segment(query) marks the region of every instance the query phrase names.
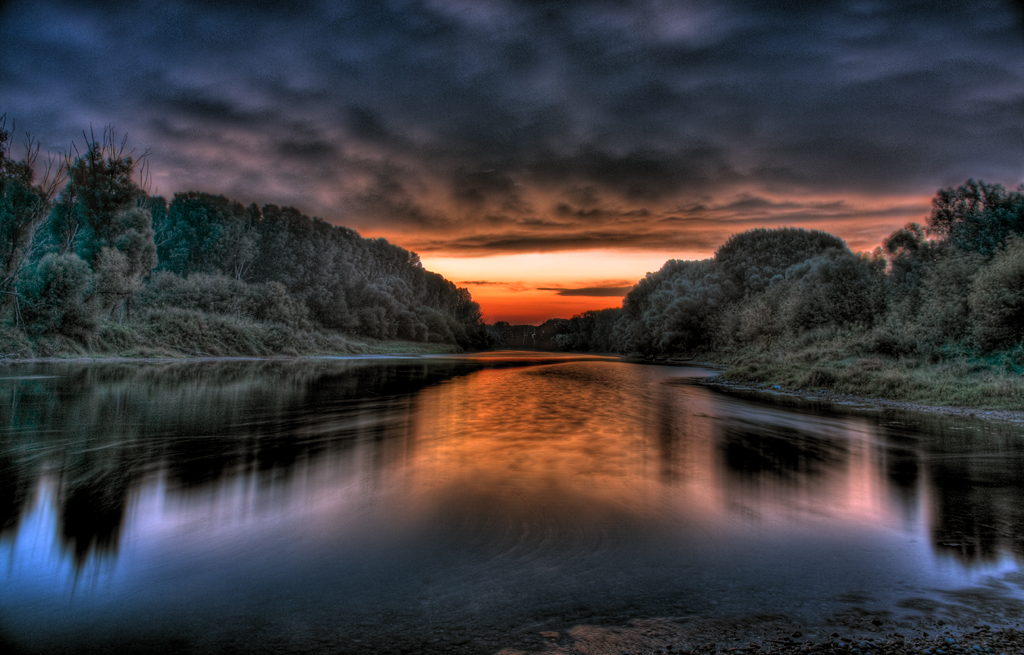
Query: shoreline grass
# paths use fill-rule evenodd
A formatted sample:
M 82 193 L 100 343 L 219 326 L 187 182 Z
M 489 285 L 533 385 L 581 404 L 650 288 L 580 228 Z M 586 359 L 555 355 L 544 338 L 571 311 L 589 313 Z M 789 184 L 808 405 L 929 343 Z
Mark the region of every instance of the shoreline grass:
M 791 392 L 823 391 L 862 397 L 932 406 L 1017 411 L 1024 410 L 1024 355 L 1016 350 L 981 356 L 952 351 L 943 352 L 940 356 L 893 356 L 859 351 L 848 341 L 838 338 L 832 341 L 816 341 L 808 344 L 786 343 L 751 345 L 728 351 L 711 351 L 688 355 L 687 359 L 714 362 L 722 369 L 721 380 L 770 390 L 775 389 Z
M 64 360 L 121 358 L 128 359 L 163 359 L 249 357 L 261 358 L 276 357 L 459 353 L 464 351 L 458 345 L 446 343 L 382 340 L 323 329 L 303 329 L 281 323 L 257 321 L 241 317 L 210 314 L 197 311 L 175 309 L 170 311 L 152 311 L 136 320 L 123 323 L 102 322 L 95 333 L 81 339 L 60 335 L 42 335 L 30 338 L 22 331 L 11 326 L 0 329 L 0 362 L 11 363 L 52 359 Z

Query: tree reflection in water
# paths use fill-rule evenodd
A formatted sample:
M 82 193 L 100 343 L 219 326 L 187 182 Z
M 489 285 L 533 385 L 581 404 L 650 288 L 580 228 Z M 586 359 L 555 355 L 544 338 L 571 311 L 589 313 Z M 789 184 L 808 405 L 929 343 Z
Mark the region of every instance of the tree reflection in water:
M 309 461 L 367 446 L 373 450 L 372 468 L 383 468 L 409 450 L 414 398 L 423 388 L 509 361 L 483 359 L 474 361 L 338 362 L 334 361 L 193 363 L 159 365 L 35 366 L 0 381 L 7 389 L 0 416 L 7 428 L 0 436 L 0 539 L 12 539 L 43 475 L 56 476 L 60 540 L 79 567 L 93 554 L 115 554 L 132 493 L 146 476 L 161 470 L 170 492 L 184 494 L 240 476 L 252 476 L 258 489 L 284 484 Z M 882 467 L 882 485 L 905 518 L 915 514 L 924 484 L 935 549 L 965 562 L 994 560 L 1004 550 L 1024 558 L 1024 495 L 1021 445 L 1013 440 L 1014 427 L 962 425 L 950 418 L 889 416 L 867 438 L 874 466 Z M 855 453 L 849 436 L 817 415 L 811 420 L 775 420 L 773 412 L 718 416 L 714 426 L 718 465 L 700 460 L 701 467 L 721 466 L 726 477 L 720 483 L 734 496 L 744 489 L 762 496 L 786 488 L 813 494 L 846 472 Z M 694 399 L 662 385 L 648 417 L 662 484 L 680 483 L 681 466 L 693 466 L 695 419 L 687 414 Z M 612 381 L 589 369 L 565 365 L 536 369 L 547 382 L 576 385 L 571 395 L 608 393 Z M 472 407 L 507 427 L 510 415 L 541 422 L 538 431 L 572 429 L 572 421 L 533 415 L 520 397 L 504 405 Z M 598 404 L 626 413 L 628 393 L 612 402 L 591 400 L 586 415 Z M 550 396 L 538 399 L 541 404 L 554 402 Z
M 107 557 L 116 554 L 130 498 L 146 475 L 163 472 L 170 492 L 184 494 L 239 476 L 253 476 L 257 490 L 284 483 L 300 464 L 330 453 L 344 453 L 364 442 L 374 446 L 379 465 L 395 455 L 388 442 L 405 439 L 409 401 L 421 388 L 480 368 L 470 363 L 407 363 L 385 366 L 359 361 L 343 362 L 315 360 L 283 363 L 273 362 L 35 366 L 0 381 L 7 389 L 7 399 L 0 407 L 0 421 L 7 427 L 0 435 L 0 540 L 14 538 L 24 513 L 30 509 L 43 476 L 55 477 L 58 538 L 79 569 L 93 555 Z
M 421 631 L 456 622 L 534 626 L 546 617 L 582 622 L 707 611 L 706 593 L 713 593 L 732 612 L 772 611 L 782 593 L 810 612 L 843 589 L 885 588 L 910 565 L 921 583 L 938 584 L 913 543 L 920 536 L 929 554 L 966 572 L 1024 558 L 1024 451 L 1018 427 L 908 414 L 839 415 L 822 406 L 785 407 L 724 396 L 700 387 L 665 382 L 698 372 L 620 362 L 497 356 L 456 359 L 249 361 L 161 364 L 47 365 L 10 369 L 0 383 L 0 558 L 9 551 L 0 608 L 26 625 L 59 618 L 73 635 L 90 633 L 103 606 L 121 621 L 135 611 L 165 617 L 171 631 L 189 630 L 191 612 L 210 613 L 218 631 L 209 649 L 221 648 L 264 613 L 297 621 L 329 602 L 334 611 L 313 631 L 329 642 L 341 626 L 370 649 L 373 634 L 414 647 Z M 62 574 L 73 591 L 82 571 L 106 562 L 104 587 L 122 596 L 78 587 L 70 604 L 59 588 Z M 42 535 L 49 534 L 58 556 L 49 557 Z

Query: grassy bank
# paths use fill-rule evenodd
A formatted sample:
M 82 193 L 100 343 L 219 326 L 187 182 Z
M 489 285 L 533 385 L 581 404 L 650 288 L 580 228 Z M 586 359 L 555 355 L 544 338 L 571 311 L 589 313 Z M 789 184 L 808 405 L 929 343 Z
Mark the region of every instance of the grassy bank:
M 932 353 L 927 356 L 889 356 L 869 351 L 855 335 L 837 334 L 827 338 L 813 337 L 747 345 L 727 352 L 715 351 L 700 353 L 695 359 L 717 363 L 723 367 L 722 378 L 731 382 L 792 391 L 826 390 L 836 393 L 936 406 L 953 406 L 983 409 L 1024 410 L 1024 350 L 1020 347 L 983 356 L 952 350 Z
M 423 354 L 462 352 L 460 347 L 452 344 L 381 340 L 323 329 L 303 329 L 281 323 L 260 321 L 239 317 L 173 308 L 145 311 L 131 321 L 121 323 L 109 321 L 101 322 L 94 333 L 74 338 L 62 335 L 42 335 L 30 337 L 22 330 L 8 325 L 0 331 L 0 359 L 13 360 L 47 357 L 67 358 L 84 357 L 135 357 L 139 358 L 216 357 L 244 356 L 250 357 L 321 355 Z

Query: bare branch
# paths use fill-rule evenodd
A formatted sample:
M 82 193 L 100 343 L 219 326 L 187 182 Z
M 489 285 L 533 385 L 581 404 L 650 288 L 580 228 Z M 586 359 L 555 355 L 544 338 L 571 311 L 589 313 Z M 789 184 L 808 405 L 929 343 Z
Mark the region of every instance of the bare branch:
M 34 140 L 30 133 L 26 132 L 24 139 L 25 156 L 23 161 L 30 169 L 34 169 L 36 160 L 37 160 L 41 145 Z
M 150 168 L 147 158 L 151 150 L 147 148 L 145 152 L 136 160 L 139 164 L 139 179 L 138 186 L 143 191 L 146 196 L 152 195 L 152 180 Z

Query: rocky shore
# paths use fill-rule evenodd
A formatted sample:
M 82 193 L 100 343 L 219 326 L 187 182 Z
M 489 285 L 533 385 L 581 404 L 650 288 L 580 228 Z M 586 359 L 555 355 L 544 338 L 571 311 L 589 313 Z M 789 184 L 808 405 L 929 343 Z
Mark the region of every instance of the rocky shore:
M 532 651 L 504 649 L 497 655 L 525 655 L 529 652 L 552 655 L 879 655 L 1024 655 L 1024 632 L 1017 628 L 997 627 L 981 624 L 965 630 L 917 631 L 914 636 L 901 631 L 885 632 L 882 626 L 877 633 L 860 631 L 804 632 L 784 617 L 774 617 L 750 617 L 736 621 L 712 620 L 679 623 L 662 619 L 639 620 L 618 628 L 579 626 L 564 633 L 552 632 L 539 633 L 548 641 L 543 649 Z
M 909 639 L 897 634 L 872 639 L 844 638 L 838 633 L 833 633 L 825 640 L 815 641 L 803 639 L 802 633 L 796 631 L 788 637 L 773 639 L 766 642 L 751 642 L 746 645 L 726 647 L 711 643 L 691 647 L 668 645 L 664 648 L 618 651 L 623 655 L 700 655 L 718 653 L 726 653 L 732 655 L 786 655 L 790 654 L 829 655 L 939 655 L 980 654 L 1007 655 L 1024 653 L 1024 633 L 1015 629 L 992 629 L 982 625 L 978 630 L 957 636 L 948 633 L 940 635 L 925 635 Z

